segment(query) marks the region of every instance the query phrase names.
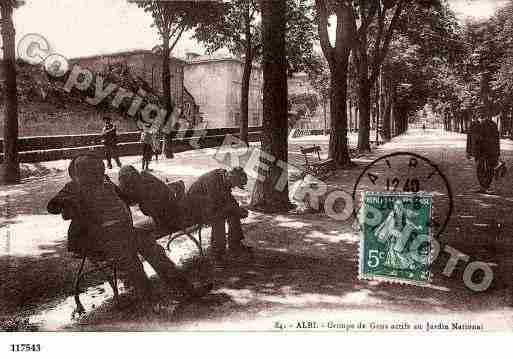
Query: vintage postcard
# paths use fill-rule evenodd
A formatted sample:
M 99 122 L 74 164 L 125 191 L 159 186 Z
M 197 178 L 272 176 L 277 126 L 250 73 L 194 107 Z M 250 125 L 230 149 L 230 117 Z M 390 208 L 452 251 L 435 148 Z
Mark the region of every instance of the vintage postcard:
M 7 340 L 0 353 L 43 352 L 46 347 L 36 339 L 17 341 L 9 333 L 51 332 L 158 332 L 169 333 L 196 332 L 349 333 L 472 334 L 513 331 L 513 71 L 513 1 L 471 0 L 352 0 L 0 0 L 0 340 Z

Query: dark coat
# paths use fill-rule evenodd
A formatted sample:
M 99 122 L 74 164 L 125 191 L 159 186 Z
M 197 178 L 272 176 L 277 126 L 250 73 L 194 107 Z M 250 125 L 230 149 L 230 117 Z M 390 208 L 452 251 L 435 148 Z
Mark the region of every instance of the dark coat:
M 146 172 L 139 173 L 133 166 L 124 166 L 119 173 L 120 190 L 124 198 L 131 204 L 138 204 L 142 212 L 147 216 L 152 217 L 158 227 L 167 229 L 171 232 L 176 230 L 182 226 L 183 219 L 181 211 L 178 204 L 184 191 L 183 181 L 167 184 L 151 174 Z
M 235 215 L 239 215 L 240 209 L 238 203 L 231 193 L 231 185 L 228 179 L 228 172 L 224 169 L 215 169 L 200 176 L 190 187 L 186 195 L 186 202 L 188 206 L 187 210 L 196 222 L 207 223 L 220 218 L 226 218 Z
M 500 154 L 500 141 L 499 134 L 497 126 L 493 121 L 489 120 L 484 120 L 479 126 L 479 135 L 477 140 L 476 149 L 476 158 L 483 158 L 495 163 L 498 161 Z
M 68 251 L 81 255 L 92 250 L 94 251 L 96 246 L 97 236 L 92 233 L 96 231 L 92 225 L 94 221 L 81 196 L 79 187 L 76 182 L 70 181 L 48 202 L 47 207 L 48 212 L 52 214 L 61 214 L 64 220 L 72 219 L 68 229 Z M 106 178 L 104 185 L 109 187 L 124 203 L 126 203 L 118 187 Z

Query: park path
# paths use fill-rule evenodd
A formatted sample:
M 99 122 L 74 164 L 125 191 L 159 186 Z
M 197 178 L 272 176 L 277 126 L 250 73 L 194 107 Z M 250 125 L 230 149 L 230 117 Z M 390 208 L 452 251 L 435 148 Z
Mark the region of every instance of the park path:
M 502 273 L 487 292 L 475 293 L 465 287 L 462 278 L 463 267 L 458 266 L 450 278 L 440 274 L 449 256 L 441 255 L 435 264 L 434 277 L 430 287 L 418 287 L 357 280 L 358 234 L 354 231 L 351 221 L 335 221 L 322 214 L 296 214 L 270 215 L 251 213 L 245 224 L 246 241 L 257 249 L 254 260 L 232 260 L 225 269 L 210 274 L 215 279 L 215 292 L 202 302 L 179 308 L 164 305 L 158 313 L 129 314 L 112 309 L 104 300 L 112 295 L 100 278 L 92 278 L 87 293 L 82 295 L 90 314 L 77 323 L 69 320 L 73 304 L 70 294 L 73 272 L 77 264 L 64 249 L 67 223 L 45 212 L 45 203 L 66 181 L 65 173 L 55 173 L 42 179 L 33 179 L 17 186 L 5 186 L 0 189 L 0 197 L 4 200 L 9 193 L 10 218 L 4 218 L 3 239 L 8 224 L 9 240 L 0 245 L 0 303 L 3 313 L 17 313 L 31 308 L 31 318 L 44 330 L 56 330 L 65 327 L 71 330 L 145 329 L 156 330 L 176 329 L 209 330 L 221 329 L 242 330 L 273 330 L 276 321 L 294 324 L 296 320 L 310 320 L 343 322 L 370 321 L 389 323 L 404 321 L 454 321 L 483 324 L 484 329 L 513 329 L 509 281 Z M 412 130 L 379 148 L 373 153 L 357 159 L 355 168 L 337 171 L 327 182 L 351 193 L 356 179 L 366 165 L 379 156 L 396 151 L 408 151 L 423 155 L 439 165 L 448 178 L 453 190 L 455 210 L 442 240 L 472 258 L 494 264 L 499 274 L 497 237 L 510 240 L 513 233 L 513 171 L 494 185 L 492 194 L 477 194 L 473 162 L 465 158 L 465 136 L 438 130 Z M 153 166 L 157 175 L 170 180 L 183 179 L 188 183 L 202 173 L 220 165 L 213 158 L 214 150 L 178 154 L 175 160 L 163 160 Z M 311 136 L 292 141 L 289 152 L 296 153 L 300 144 L 318 143 L 326 151 L 327 139 L 322 136 Z M 513 165 L 513 142 L 502 141 L 503 157 L 509 165 Z M 171 256 L 176 262 L 187 256 L 176 247 Z M 249 193 L 240 191 L 236 194 L 243 200 L 248 198 Z M 52 165 L 59 168 L 66 167 L 63 161 Z M 502 230 L 499 237 L 497 230 L 498 222 Z M 124 162 L 137 162 L 132 157 Z

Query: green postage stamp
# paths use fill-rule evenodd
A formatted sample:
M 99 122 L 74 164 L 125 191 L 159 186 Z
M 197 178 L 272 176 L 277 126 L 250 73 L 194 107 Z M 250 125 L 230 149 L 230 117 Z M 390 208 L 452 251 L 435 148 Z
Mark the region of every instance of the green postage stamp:
M 359 268 L 359 279 L 376 279 L 386 281 L 422 285 L 430 281 L 431 232 L 430 226 L 432 207 L 432 195 L 424 193 L 387 193 L 365 192 L 363 196 L 363 203 L 360 214 L 361 230 Z

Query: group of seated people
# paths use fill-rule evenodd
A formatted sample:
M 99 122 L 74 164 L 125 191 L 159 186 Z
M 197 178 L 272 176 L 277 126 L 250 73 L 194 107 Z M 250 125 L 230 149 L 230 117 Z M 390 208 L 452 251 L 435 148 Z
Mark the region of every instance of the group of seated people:
M 119 186 L 115 185 L 106 175 L 103 161 L 91 155 L 81 155 L 71 161 L 68 170 L 71 180 L 49 201 L 47 208 L 49 213 L 62 215 L 64 219 L 72 219 L 68 231 L 68 249 L 73 253 L 90 256 L 100 256 L 113 261 L 122 273 L 127 284 L 134 289 L 134 295 L 138 300 L 151 302 L 158 298 L 153 298 L 151 286 L 138 255 L 143 257 L 180 300 L 188 300 L 204 296 L 212 290 L 213 285 L 209 283 L 196 287 L 179 271 L 153 236 L 134 226 L 129 206 L 137 204 L 143 213 L 153 219 L 156 229 L 164 233 L 173 233 L 194 224 L 212 225 L 211 252 L 215 261 L 221 263 L 226 255 L 226 239 L 225 222 L 229 224 L 228 239 L 228 250 L 236 254 L 251 253 L 251 248 L 244 245 L 241 224 L 241 219 L 247 216 L 248 212 L 239 206 L 231 192 L 234 187 L 244 188 L 247 183 L 247 176 L 241 167 L 237 167 L 230 170 L 215 169 L 199 177 L 186 192 L 182 181 L 169 185 L 147 172 L 140 173 L 132 166 L 123 166 L 119 172 Z

